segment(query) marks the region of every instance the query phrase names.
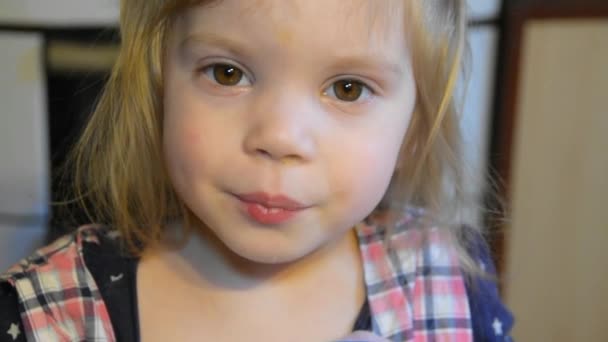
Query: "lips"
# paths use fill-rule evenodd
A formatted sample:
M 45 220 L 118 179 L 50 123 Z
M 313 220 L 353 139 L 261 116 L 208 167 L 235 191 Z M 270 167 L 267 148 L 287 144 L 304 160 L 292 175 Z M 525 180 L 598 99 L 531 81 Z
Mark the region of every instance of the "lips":
M 274 208 L 288 210 L 297 210 L 304 209 L 306 206 L 286 196 L 282 195 L 272 195 L 265 193 L 259 192 L 257 193 L 253 193 L 247 194 L 237 195 L 238 198 L 245 202 L 256 203 L 270 209 Z
M 261 193 L 256 193 L 235 195 L 240 200 L 243 209 L 247 216 L 260 224 L 269 225 L 275 225 L 287 222 L 293 218 L 299 213 L 308 207 L 284 195 L 270 195 L 266 193 Z

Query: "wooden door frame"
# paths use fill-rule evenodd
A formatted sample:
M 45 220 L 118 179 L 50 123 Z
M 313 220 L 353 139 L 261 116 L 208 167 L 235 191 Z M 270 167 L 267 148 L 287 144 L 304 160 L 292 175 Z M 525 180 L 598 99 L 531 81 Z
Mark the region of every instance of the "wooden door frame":
M 595 19 L 608 18 L 608 0 L 504 0 L 501 21 L 501 33 L 495 90 L 496 98 L 494 106 L 494 116 L 491 129 L 490 150 L 490 167 L 497 175 L 499 181 L 498 194 L 506 204 L 507 217 L 509 217 L 509 203 L 512 192 L 511 185 L 514 130 L 517 123 L 517 114 L 518 94 L 521 72 L 521 62 L 523 37 L 526 24 L 533 20 L 572 19 Z M 506 257 L 507 243 L 504 238 L 507 227 L 503 220 L 497 221 L 492 218 L 488 218 L 489 226 L 496 227 L 491 231 L 490 242 L 495 258 L 498 274 L 502 274 Z M 496 202 L 490 199 L 489 203 L 490 207 L 499 208 Z

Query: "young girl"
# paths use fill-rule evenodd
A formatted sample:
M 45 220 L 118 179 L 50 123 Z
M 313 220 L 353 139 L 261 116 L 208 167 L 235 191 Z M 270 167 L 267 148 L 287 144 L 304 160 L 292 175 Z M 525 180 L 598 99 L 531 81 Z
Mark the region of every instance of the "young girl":
M 96 225 L 88 225 L 42 249 L 0 277 L 0 341 L 330 341 L 341 340 L 440 341 L 506 341 L 512 322 L 486 272 L 492 274 L 491 261 L 480 234 L 459 219 L 462 207 L 458 125 L 453 95 L 465 39 L 464 0 L 347 1 L 273 0 L 258 1 L 130 0 L 121 2 L 122 50 L 97 108 L 71 157 L 76 170 L 76 192 Z

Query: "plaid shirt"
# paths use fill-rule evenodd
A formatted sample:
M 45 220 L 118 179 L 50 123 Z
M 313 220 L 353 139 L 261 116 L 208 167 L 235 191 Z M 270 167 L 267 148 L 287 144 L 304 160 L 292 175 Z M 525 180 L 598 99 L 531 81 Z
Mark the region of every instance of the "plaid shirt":
M 419 228 L 416 212 L 411 210 L 398 224 L 390 239 L 391 248 L 389 253 L 385 244 L 385 229 L 377 222 L 358 225 L 357 230 L 364 267 L 364 272 L 368 298 L 370 305 L 374 332 L 393 341 L 452 341 L 456 342 L 473 340 L 470 312 L 465 284 L 458 261 L 457 255 L 440 229 L 434 228 L 423 230 Z
M 423 230 L 419 228 L 416 212 L 411 210 L 404 217 L 389 239 L 392 249 L 388 251 L 385 244 L 385 230 L 382 225 L 369 220 L 356 227 L 361 253 L 374 333 L 393 341 L 472 341 L 473 337 L 470 311 L 465 283 L 456 254 L 440 229 L 434 228 Z M 23 327 L 27 338 L 32 341 L 116 341 L 108 312 L 99 290 L 84 261 L 83 252 L 84 242 L 100 243 L 100 234 L 115 236 L 115 232 L 103 226 L 86 225 L 78 229 L 76 233 L 63 237 L 52 244 L 39 250 L 32 256 L 22 261 L 0 277 L 0 281 L 7 281 L 17 290 Z

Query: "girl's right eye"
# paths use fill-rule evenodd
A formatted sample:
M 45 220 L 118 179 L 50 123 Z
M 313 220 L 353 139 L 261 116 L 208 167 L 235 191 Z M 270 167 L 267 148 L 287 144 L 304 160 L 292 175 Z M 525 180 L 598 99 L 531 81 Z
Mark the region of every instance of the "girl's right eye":
M 212 64 L 205 67 L 202 70 L 206 77 L 220 85 L 228 87 L 243 86 L 251 85 L 250 81 L 241 69 L 233 65 L 224 63 L 215 63 L 217 64 Z

